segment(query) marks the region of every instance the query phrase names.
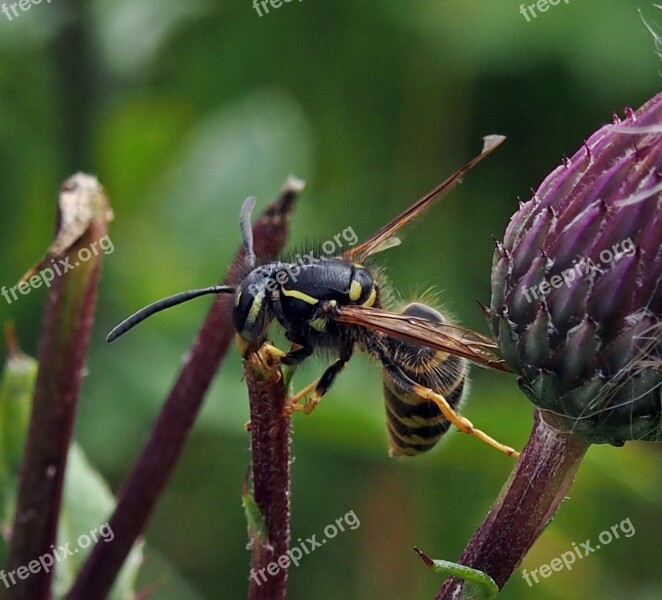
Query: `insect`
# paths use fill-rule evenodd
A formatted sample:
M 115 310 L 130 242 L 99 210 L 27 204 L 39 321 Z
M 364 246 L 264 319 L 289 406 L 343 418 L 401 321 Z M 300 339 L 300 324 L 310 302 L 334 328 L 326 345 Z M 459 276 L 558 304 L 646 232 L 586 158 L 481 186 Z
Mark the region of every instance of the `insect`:
M 264 348 L 283 365 L 298 365 L 317 350 L 327 349 L 337 358 L 317 380 L 289 399 L 287 414 L 300 409 L 309 414 L 331 387 L 357 348 L 366 352 L 382 364 L 391 455 L 416 455 L 431 449 L 452 424 L 465 433 L 469 433 L 508 455 L 517 456 L 517 452 L 474 427 L 470 421 L 455 411 L 467 385 L 468 360 L 494 369 L 508 370 L 493 340 L 476 332 L 451 325 L 438 311 L 422 303 L 410 303 L 396 313 L 382 308 L 382 279 L 378 271 L 366 263 L 374 254 L 400 244 L 395 234 L 456 185 L 464 174 L 489 154 L 506 138 L 487 135 L 482 152 L 427 194 L 418 200 L 367 240 L 337 257 L 320 257 L 300 266 L 280 259 L 257 266 L 254 252 L 250 217 L 256 199 L 248 198 L 241 208 L 240 225 L 245 252 L 246 275 L 237 286 L 215 286 L 183 292 L 148 305 L 115 327 L 106 338 L 111 342 L 154 313 L 203 295 L 225 293 L 234 295 L 233 322 L 242 354 Z M 287 353 L 267 344 L 267 332 L 274 319 L 279 322 L 292 346 Z

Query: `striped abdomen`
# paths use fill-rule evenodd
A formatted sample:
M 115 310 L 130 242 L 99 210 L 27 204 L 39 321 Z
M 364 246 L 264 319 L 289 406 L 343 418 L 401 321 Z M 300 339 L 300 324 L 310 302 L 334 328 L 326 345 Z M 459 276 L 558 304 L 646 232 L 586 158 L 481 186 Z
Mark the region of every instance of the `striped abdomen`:
M 390 441 L 390 456 L 412 456 L 430 450 L 448 429 L 450 424 L 442 415 L 438 407 L 432 402 L 414 394 L 406 383 L 402 383 L 391 373 L 384 371 L 384 388 L 387 422 Z M 465 359 L 424 347 L 392 338 L 387 338 L 387 347 L 389 356 L 411 380 L 443 396 L 454 409 L 459 405 L 467 386 L 468 363 Z M 415 303 L 404 307 L 402 313 L 438 322 L 445 322 L 442 316 L 436 311 L 422 304 Z

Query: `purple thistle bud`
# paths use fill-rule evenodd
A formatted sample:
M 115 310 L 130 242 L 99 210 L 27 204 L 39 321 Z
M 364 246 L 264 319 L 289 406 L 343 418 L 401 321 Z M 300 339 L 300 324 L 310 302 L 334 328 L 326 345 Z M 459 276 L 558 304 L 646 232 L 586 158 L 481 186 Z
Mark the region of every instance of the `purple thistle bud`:
M 532 433 L 511 476 L 459 560 L 460 564 L 485 572 L 502 588 L 557 510 L 570 487 L 581 460 L 592 443 L 621 444 L 634 439 L 662 442 L 662 93 L 634 112 L 626 108 L 625 119 L 597 130 L 571 159 L 565 159 L 543 182 L 530 201 L 521 205 L 509 223 L 502 246 L 498 242 L 493 261 L 490 324 L 506 361 L 519 376 L 518 384 L 536 406 Z M 458 600 L 470 597 L 463 580 L 450 578 L 442 587 L 435 600 Z
M 538 408 L 555 413 L 564 429 L 575 431 L 591 442 L 620 445 L 631 439 L 662 441 L 662 93 L 636 111 L 625 110 L 625 120 L 602 127 L 545 179 L 530 201 L 522 204 L 509 223 L 503 243 L 495 253 L 492 276 L 491 327 L 510 366 L 518 373 L 520 387 Z

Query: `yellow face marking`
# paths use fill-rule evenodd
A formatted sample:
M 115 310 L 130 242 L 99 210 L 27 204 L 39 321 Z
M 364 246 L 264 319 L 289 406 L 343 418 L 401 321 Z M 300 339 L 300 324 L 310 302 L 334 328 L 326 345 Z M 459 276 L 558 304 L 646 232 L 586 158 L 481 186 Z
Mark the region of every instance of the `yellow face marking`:
M 360 283 L 356 280 L 352 280 L 349 291 L 349 297 L 352 302 L 354 302 L 359 299 L 362 293 L 362 288 Z
M 320 302 L 319 300 L 298 290 L 289 290 L 284 287 L 281 287 L 281 290 L 284 295 L 289 297 L 293 297 L 302 301 L 309 304 L 314 305 Z
M 258 317 L 263 305 L 263 301 L 265 296 L 264 292 L 259 292 L 254 298 L 246 318 L 246 323 L 251 324 L 255 323 Z
M 363 306 L 369 307 L 373 306 L 373 305 L 376 300 L 377 296 L 377 292 L 375 287 L 373 287 L 369 296 L 363 304 Z

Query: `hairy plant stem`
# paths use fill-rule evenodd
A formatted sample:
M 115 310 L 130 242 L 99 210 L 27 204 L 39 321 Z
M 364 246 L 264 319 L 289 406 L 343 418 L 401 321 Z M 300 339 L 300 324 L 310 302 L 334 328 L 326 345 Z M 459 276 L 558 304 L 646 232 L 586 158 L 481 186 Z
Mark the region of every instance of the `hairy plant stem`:
M 466 548 L 458 562 L 462 564 L 487 573 L 501 589 L 554 515 L 574 479 L 578 467 L 590 444 L 576 433 L 562 433 L 552 414 L 536 411 L 532 432 L 516 466 L 492 508 Z M 436 600 L 464 600 L 470 597 L 465 591 L 461 579 L 448 579 L 437 594 Z
M 54 276 L 55 261 L 70 268 L 53 278 L 48 294 L 38 354 L 39 366 L 28 432 L 21 467 L 21 474 L 8 560 L 7 571 L 24 573 L 31 561 L 52 553 L 56 538 L 67 457 L 72 438 L 86 353 L 93 322 L 97 285 L 103 253 L 92 254 L 90 248 L 107 234 L 107 224 L 112 215 L 105 195 L 96 178 L 77 173 L 62 185 L 57 216 L 58 225 L 56 238 L 45 259 L 27 273 L 35 273 L 48 264 L 43 273 L 48 269 Z M 46 600 L 50 598 L 52 571 L 41 569 L 19 578 L 6 592 L 7 600 Z M 79 260 L 80 250 L 89 250 L 89 260 Z
M 253 496 L 264 522 L 266 535 L 258 537 L 251 534 L 251 564 L 248 600 L 283 600 L 286 594 L 287 568 L 280 567 L 274 575 L 267 572 L 267 566 L 288 552 L 290 537 L 290 418 L 285 416 L 286 390 L 280 370 L 264 366 L 269 361 L 264 352 L 250 355 L 244 366 L 250 399 Z
M 66 600 L 101 600 L 106 597 L 133 544 L 144 529 L 159 497 L 166 485 L 188 438 L 207 391 L 234 337 L 230 311 L 231 305 L 227 297 L 219 296 L 215 300 L 187 355 L 186 360 L 158 418 L 140 457 L 120 489 L 117 505 L 109 521 L 114 535 L 113 543 L 96 543 Z M 282 251 L 286 240 L 289 221 L 295 200 L 302 187 L 298 182 L 288 181 L 280 196 L 267 209 L 253 227 L 256 257 L 269 261 Z M 223 282 L 231 285 L 237 283 L 244 270 L 244 252 L 241 248 Z

